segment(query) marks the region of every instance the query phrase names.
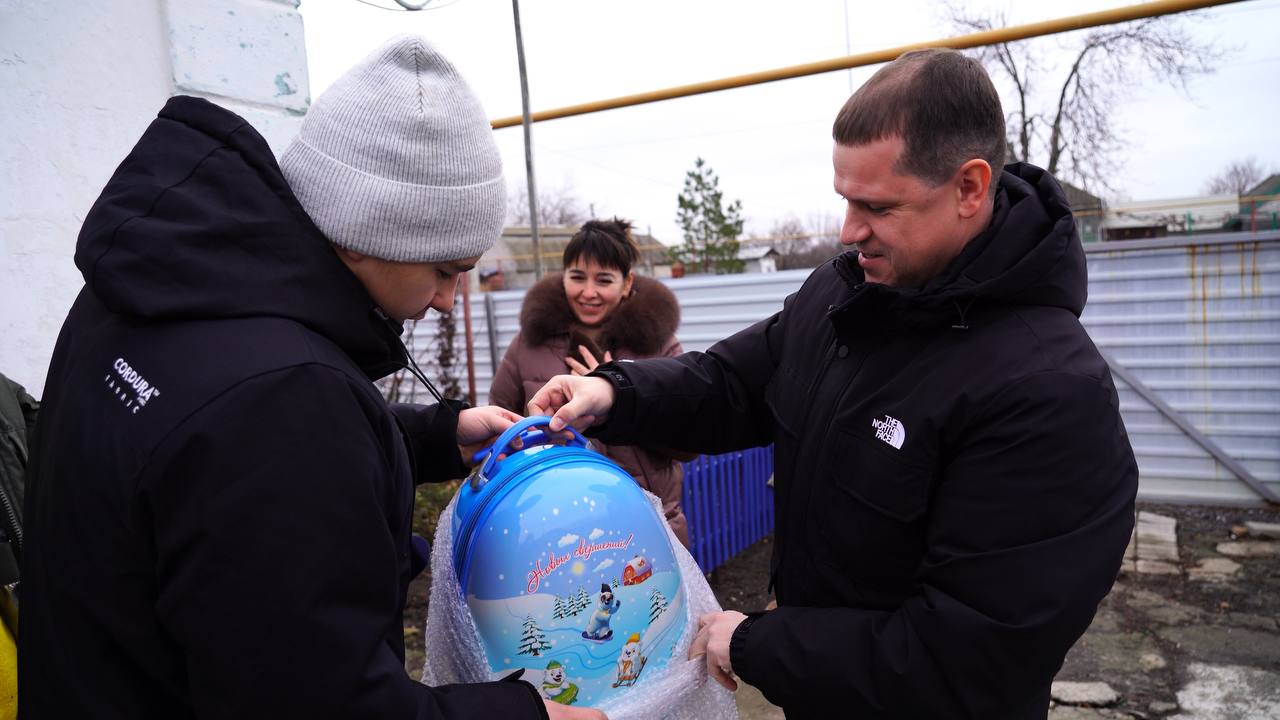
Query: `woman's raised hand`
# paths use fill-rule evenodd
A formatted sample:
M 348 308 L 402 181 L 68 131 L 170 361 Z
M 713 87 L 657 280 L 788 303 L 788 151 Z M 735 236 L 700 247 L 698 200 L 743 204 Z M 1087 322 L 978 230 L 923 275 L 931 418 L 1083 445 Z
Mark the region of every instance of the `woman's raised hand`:
M 605 351 L 603 358 L 598 362 L 587 347 L 579 344 L 578 348 L 585 363 L 579 361 L 572 357 L 566 357 L 565 360 L 573 375 L 580 376 L 584 376 L 588 374 L 602 363 L 611 362 L 613 359 L 609 351 Z

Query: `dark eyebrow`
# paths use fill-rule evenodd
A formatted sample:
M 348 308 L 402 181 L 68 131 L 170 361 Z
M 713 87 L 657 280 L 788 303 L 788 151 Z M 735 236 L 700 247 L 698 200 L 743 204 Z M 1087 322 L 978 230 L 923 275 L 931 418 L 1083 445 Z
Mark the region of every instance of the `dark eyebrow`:
M 896 201 L 858 198 L 851 198 L 845 197 L 844 199 L 848 202 L 860 205 L 867 208 L 884 209 L 898 207 L 902 204 Z
M 456 263 L 453 263 L 453 267 L 456 273 L 463 273 L 468 272 L 476 268 L 475 262 L 468 265 L 464 265 Z
M 857 197 L 849 197 L 837 191 L 837 195 L 846 201 L 851 202 L 880 207 L 894 206 L 900 203 L 886 199 L 873 199 Z
M 880 207 L 895 206 L 901 204 L 899 200 L 882 199 L 859 197 L 852 197 L 844 194 L 837 188 L 833 188 L 838 197 L 848 202 L 851 202 Z

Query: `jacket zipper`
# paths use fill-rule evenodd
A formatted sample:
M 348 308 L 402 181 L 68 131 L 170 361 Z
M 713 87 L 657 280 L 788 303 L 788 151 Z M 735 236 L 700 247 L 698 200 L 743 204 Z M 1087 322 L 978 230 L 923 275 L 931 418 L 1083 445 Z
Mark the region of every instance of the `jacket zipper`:
M 820 388 L 831 365 L 839 343 L 839 337 L 836 333 L 825 353 L 822 367 L 818 374 L 810 385 L 806 392 L 806 399 L 812 408 L 817 392 Z M 780 593 L 782 583 L 780 569 L 788 559 L 784 556 L 779 558 L 777 567 L 771 568 L 768 588 L 768 592 L 773 592 L 776 599 Z M 821 416 L 816 413 L 811 413 L 804 423 L 800 438 L 806 437 L 813 419 Z M 806 499 L 806 507 L 811 504 L 814 490 L 810 485 L 809 495 Z M 795 497 L 787 504 L 794 515 Z M 787 524 L 791 526 L 790 518 L 786 518 Z M 790 532 L 796 532 L 795 528 L 791 528 Z M 793 542 L 787 546 L 794 546 Z
M 454 569 L 458 579 L 460 592 L 464 599 L 466 594 L 465 577 L 470 574 L 461 572 L 471 554 L 472 536 L 476 526 L 489 507 L 501 493 L 503 489 L 523 473 L 518 472 L 498 481 L 480 501 L 479 505 L 473 508 L 463 527 L 453 550 L 454 554 Z
M 10 497 L 8 491 L 0 486 L 0 502 L 3 506 L 8 523 L 6 530 L 9 531 L 19 555 L 21 553 L 23 540 L 23 533 Z
M 465 600 L 466 589 L 463 578 L 470 573 L 460 573 L 471 554 L 472 536 L 476 527 L 481 521 L 489 507 L 497 501 L 507 486 L 521 479 L 526 475 L 529 465 L 518 469 L 511 474 L 498 480 L 490 480 L 484 487 L 493 486 L 472 509 L 458 536 L 458 541 L 453 548 L 455 574 L 458 578 L 460 592 Z M 582 460 L 580 456 L 556 459 L 558 460 L 539 466 L 539 470 L 545 471 L 571 460 Z

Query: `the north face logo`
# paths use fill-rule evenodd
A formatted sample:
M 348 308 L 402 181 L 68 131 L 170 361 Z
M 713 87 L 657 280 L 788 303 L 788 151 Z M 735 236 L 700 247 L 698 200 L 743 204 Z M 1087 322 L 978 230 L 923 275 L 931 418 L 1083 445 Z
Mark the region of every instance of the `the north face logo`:
M 876 431 L 876 438 L 885 442 L 896 449 L 901 449 L 905 439 L 905 428 L 901 422 L 890 416 L 886 415 L 884 420 L 873 419 L 871 424 Z

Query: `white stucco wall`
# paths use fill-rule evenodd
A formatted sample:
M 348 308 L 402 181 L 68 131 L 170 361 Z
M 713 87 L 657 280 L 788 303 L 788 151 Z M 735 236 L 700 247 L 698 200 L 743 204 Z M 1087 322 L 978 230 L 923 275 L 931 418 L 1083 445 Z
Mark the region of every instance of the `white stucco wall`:
M 0 0 L 0 176 L 0 370 L 40 397 L 51 352 L 66 313 L 84 283 L 72 259 L 80 224 L 107 180 L 170 95 L 201 95 L 242 115 L 259 129 L 279 154 L 296 132 L 309 100 L 302 21 L 295 0 L 97 0 L 78 4 L 43 0 Z

